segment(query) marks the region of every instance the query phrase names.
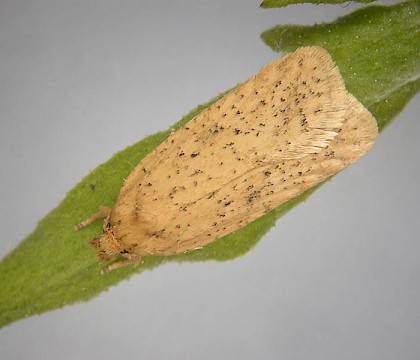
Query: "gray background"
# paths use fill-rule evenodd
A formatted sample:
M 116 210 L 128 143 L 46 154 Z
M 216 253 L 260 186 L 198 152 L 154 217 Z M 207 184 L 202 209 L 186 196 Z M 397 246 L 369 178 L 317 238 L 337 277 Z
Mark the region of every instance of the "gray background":
M 420 176 L 418 150 L 420 105 L 418 95 L 381 135 L 371 152 L 278 221 L 277 226 L 248 254 L 233 261 L 223 263 L 169 264 L 123 282 L 90 301 L 20 321 L 0 330 L 1 359 L 193 359 L 418 359 L 420 352 L 420 249 L 418 235 L 419 190 Z M 167 128 L 192 108 L 252 75 L 276 56 L 259 38 L 261 32 L 279 23 L 311 23 L 332 20 L 355 9 L 359 5 L 337 6 L 296 6 L 285 9 L 263 10 L 258 8 L 259 0 L 214 1 L 30 1 L 0 0 L 0 197 L 1 257 L 16 246 L 83 176 L 113 154 L 147 135 Z

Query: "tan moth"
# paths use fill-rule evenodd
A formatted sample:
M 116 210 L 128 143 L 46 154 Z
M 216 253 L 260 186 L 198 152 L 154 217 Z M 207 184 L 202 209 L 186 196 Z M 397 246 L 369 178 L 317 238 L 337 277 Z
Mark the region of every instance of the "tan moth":
M 101 207 L 100 211 L 76 226 L 82 227 L 101 217 L 105 218 L 104 233 L 91 241 L 102 261 L 108 261 L 119 256 L 125 258 L 104 268 L 103 273 L 127 264 L 139 263 L 141 257 L 151 255 L 167 256 L 198 249 L 242 227 L 288 200 L 319 183 L 355 161 L 369 150 L 378 133 L 376 122 L 370 112 L 347 90 L 337 67 L 326 50 L 318 47 L 304 47 L 264 66 L 257 74 L 234 89 L 175 132 L 140 162 L 127 178 L 112 209 Z

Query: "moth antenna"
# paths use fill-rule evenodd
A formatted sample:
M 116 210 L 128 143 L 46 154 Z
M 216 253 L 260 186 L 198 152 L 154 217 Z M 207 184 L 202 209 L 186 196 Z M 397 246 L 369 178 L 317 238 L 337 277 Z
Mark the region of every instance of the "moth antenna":
M 138 265 L 141 261 L 141 257 L 139 256 L 133 256 L 129 259 L 126 259 L 119 261 L 113 263 L 109 265 L 104 267 L 101 271 L 101 275 L 104 275 L 108 273 L 113 270 L 129 265 Z
M 97 254 L 100 262 L 106 262 L 111 260 L 111 258 L 108 254 L 107 255 L 105 251 L 98 251 L 98 253 Z
M 98 211 L 83 221 L 75 225 L 75 231 L 77 231 L 89 225 L 99 219 L 105 219 L 109 217 L 111 210 L 112 209 L 105 206 L 100 206 Z
M 96 249 L 100 248 L 100 241 L 101 235 L 97 236 L 96 235 L 93 239 L 89 240 L 90 247 L 91 245 L 92 247 L 92 248 Z

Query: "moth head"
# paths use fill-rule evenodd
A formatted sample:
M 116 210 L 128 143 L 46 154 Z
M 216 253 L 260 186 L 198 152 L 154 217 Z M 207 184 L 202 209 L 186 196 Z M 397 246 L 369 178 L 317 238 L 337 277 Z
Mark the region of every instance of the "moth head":
M 112 227 L 109 227 L 105 229 L 104 234 L 100 237 L 99 242 L 100 246 L 103 250 L 103 251 L 107 256 L 111 256 L 120 255 L 126 257 L 130 253 L 125 249 L 123 247 L 116 239 L 112 229 Z

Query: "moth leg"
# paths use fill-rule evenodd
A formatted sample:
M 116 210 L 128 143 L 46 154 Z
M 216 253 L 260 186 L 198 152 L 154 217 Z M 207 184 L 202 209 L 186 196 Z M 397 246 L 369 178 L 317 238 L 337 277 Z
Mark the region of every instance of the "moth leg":
M 108 217 L 109 217 L 111 210 L 112 209 L 105 206 L 100 206 L 98 211 L 83 221 L 74 226 L 76 231 L 77 231 L 89 225 L 95 221 L 99 219 L 104 219 Z
M 115 262 L 103 268 L 102 267 L 101 274 L 104 275 L 108 273 L 113 270 L 129 265 L 138 265 L 141 261 L 141 257 L 139 256 L 133 256 L 133 257 L 129 259 L 125 259 L 117 262 Z

